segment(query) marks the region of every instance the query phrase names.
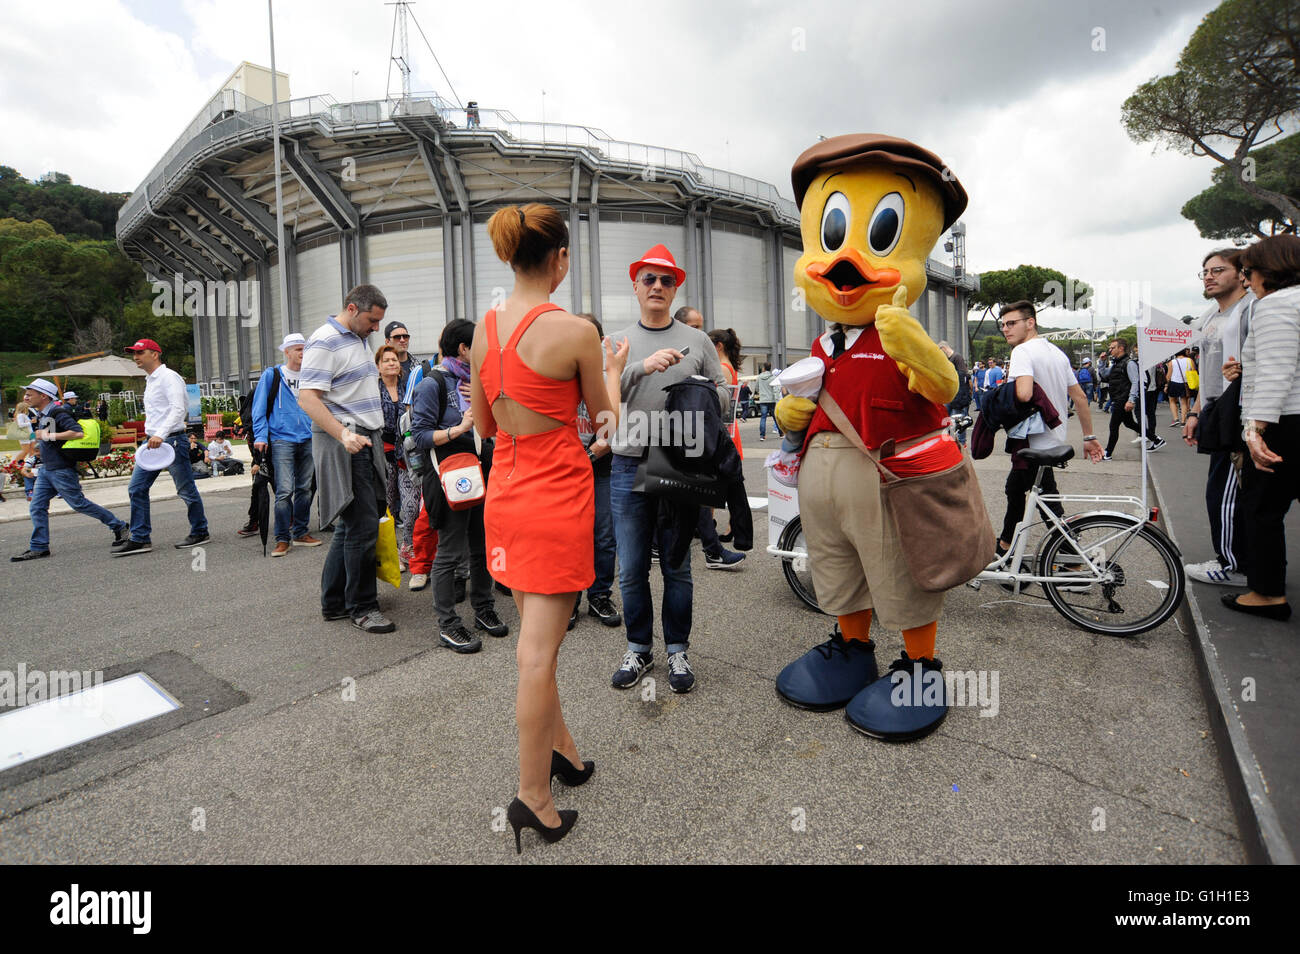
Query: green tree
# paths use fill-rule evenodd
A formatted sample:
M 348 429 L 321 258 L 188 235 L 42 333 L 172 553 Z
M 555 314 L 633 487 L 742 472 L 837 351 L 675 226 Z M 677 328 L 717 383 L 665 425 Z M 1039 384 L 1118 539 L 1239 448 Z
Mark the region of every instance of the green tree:
M 979 279 L 980 289 L 970 298 L 969 307 L 984 309 L 974 331 L 970 333 L 972 339 L 978 336 L 985 320 L 995 306 L 1026 299 L 1037 307 L 1060 307 L 1072 310 L 1089 307 L 1094 289 L 1080 280 L 1069 278 L 1057 269 L 1040 266 L 1022 264 L 1013 269 L 980 273 Z
M 1284 134 L 1286 124 L 1300 114 L 1300 6 L 1292 0 L 1226 0 L 1203 19 L 1180 56 L 1175 73 L 1145 82 L 1123 103 L 1122 122 L 1133 141 L 1152 142 L 1195 156 L 1208 156 L 1228 168 L 1230 175 L 1248 195 L 1271 204 L 1291 226 L 1300 220 L 1300 196 L 1264 186 L 1258 181 L 1252 149 Z
M 1243 241 L 1295 230 L 1295 224 L 1287 221 L 1273 204 L 1245 191 L 1227 166 L 1219 166 L 1212 174 L 1213 185 L 1188 201 L 1182 208 L 1182 215 L 1196 224 L 1201 235 L 1209 239 Z M 1289 195 L 1300 195 L 1300 135 L 1292 135 L 1277 142 L 1256 149 L 1252 155 L 1256 162 L 1256 181 L 1266 189 Z

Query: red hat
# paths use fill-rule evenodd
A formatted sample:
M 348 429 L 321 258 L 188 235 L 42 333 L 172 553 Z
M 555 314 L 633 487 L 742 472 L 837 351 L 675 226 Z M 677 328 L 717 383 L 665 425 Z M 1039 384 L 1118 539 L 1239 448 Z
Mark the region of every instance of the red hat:
M 156 342 L 151 339 L 140 339 L 124 350 L 128 352 L 136 352 L 148 350 L 161 353 L 163 349 Z
M 686 278 L 686 272 L 678 267 L 672 255 L 664 245 L 658 244 L 646 252 L 641 259 L 631 264 L 629 271 L 632 281 L 636 281 L 638 271 L 642 268 L 648 266 L 655 266 L 667 268 L 674 273 L 678 286 L 683 285 Z

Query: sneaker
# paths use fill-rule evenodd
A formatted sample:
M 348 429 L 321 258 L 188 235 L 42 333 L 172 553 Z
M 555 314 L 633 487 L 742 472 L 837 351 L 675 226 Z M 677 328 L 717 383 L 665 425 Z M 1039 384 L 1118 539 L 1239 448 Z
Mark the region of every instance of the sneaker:
M 1163 439 L 1158 437 L 1153 443 L 1148 444 L 1147 448 L 1148 452 L 1152 452 L 1157 451 L 1166 446 L 1167 442 Z
M 322 541 L 313 537 L 309 534 L 304 534 L 303 536 L 293 540 L 293 546 L 312 547 L 317 547 L 322 545 Z
M 653 653 L 642 653 L 628 650 L 623 657 L 620 667 L 612 677 L 611 683 L 614 688 L 623 689 L 631 688 L 639 683 L 644 674 L 653 668 Z
M 24 562 L 37 559 L 46 558 L 51 555 L 50 551 L 34 551 L 29 549 L 21 554 L 11 557 L 9 562 Z
M 354 626 L 368 633 L 374 633 L 378 634 L 395 632 L 396 628 L 395 624 L 386 618 L 379 610 L 375 609 L 361 617 L 351 619 Z
M 588 598 L 588 615 L 599 618 L 604 625 L 614 627 L 621 625 L 622 620 L 621 615 L 614 606 L 610 597 L 602 597 Z
M 1248 587 L 1245 574 L 1228 570 L 1223 567 L 1218 559 L 1212 559 L 1199 564 L 1185 564 L 1186 575 L 1190 578 L 1208 584 L 1239 587 Z
M 1170 427 L 1183 427 L 1183 422 L 1178 420 L 1174 420 L 1176 421 L 1171 422 Z
M 572 631 L 577 625 L 579 614 L 579 607 L 580 597 L 579 601 L 575 603 L 571 616 L 566 627 L 566 631 Z
M 111 547 L 115 549 L 125 545 L 130 539 L 128 526 L 124 526 L 114 531 L 114 538 L 112 542 Z
M 440 631 L 440 640 L 443 644 L 458 653 L 468 654 L 479 651 L 482 645 L 481 640 L 476 636 L 471 635 L 463 625 L 457 625 L 448 630 Z
M 237 531 L 238 535 L 241 537 L 248 537 L 257 535 L 259 532 L 259 524 L 251 522 Z
M 112 557 L 119 557 L 143 553 L 152 552 L 151 542 L 140 542 L 129 539 L 127 543 L 112 552 Z
M 191 534 L 181 542 L 174 545 L 176 549 L 184 549 L 196 546 L 208 541 L 210 538 L 206 532 L 202 534 Z
M 466 597 L 467 581 L 462 578 L 454 578 L 454 603 L 458 604 L 465 601 Z
M 426 588 L 429 582 L 429 574 L 416 573 L 411 575 L 408 586 L 411 591 L 420 591 Z
M 740 563 L 746 559 L 746 554 L 728 550 L 724 548 L 718 555 L 705 554 L 706 569 L 730 569 L 737 568 Z
M 282 557 L 290 551 L 291 547 L 290 543 L 287 541 L 278 541 L 275 546 L 270 555 L 273 557 Z
M 507 625 L 502 622 L 494 609 L 488 609 L 475 614 L 474 623 L 476 629 L 484 630 L 490 635 L 498 638 L 507 636 L 509 631 Z
M 683 694 L 690 692 L 695 686 L 695 677 L 687 658 L 687 654 L 683 651 L 669 654 L 668 660 L 669 672 L 669 685 L 673 692 Z
M 1103 461 L 1110 461 L 1113 459 L 1111 453 L 1104 453 L 1101 459 Z

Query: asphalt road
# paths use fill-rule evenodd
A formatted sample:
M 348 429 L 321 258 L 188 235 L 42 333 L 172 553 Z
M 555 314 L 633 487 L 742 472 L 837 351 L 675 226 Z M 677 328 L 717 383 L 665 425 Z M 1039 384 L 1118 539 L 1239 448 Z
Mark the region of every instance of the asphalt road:
M 569 726 L 597 773 L 581 789 L 556 788 L 557 805 L 581 812 L 574 833 L 553 847 L 526 833 L 523 862 L 747 862 L 1238 863 L 1244 860 L 1188 643 L 1175 622 L 1130 640 L 1092 636 L 1067 624 L 1043 600 L 1012 601 L 995 588 L 952 590 L 940 625 L 939 653 L 948 669 L 998 671 L 997 715 L 959 707 L 933 737 L 896 747 L 858 736 L 837 713 L 813 714 L 785 706 L 773 692 L 783 665 L 826 637 L 832 621 L 802 608 L 761 546 L 766 540 L 766 513 L 756 511 L 757 548 L 738 572 L 709 572 L 694 553 L 695 614 L 691 656 L 699 683 L 689 696 L 669 692 L 660 642 L 654 692 L 612 690 L 608 683 L 624 648 L 622 633 L 585 616 L 560 651 L 560 692 Z M 489 639 L 481 653 L 464 657 L 437 646 L 431 595 L 381 585 L 381 606 L 399 625 L 397 634 L 368 637 L 344 622 L 321 623 L 317 599 L 324 548 L 263 559 L 260 543 L 235 536 L 248 504 L 242 492 L 209 493 L 201 484 L 214 536 L 198 569 L 192 553 L 165 547 L 188 532 L 179 500 L 154 506 L 153 554 L 110 560 L 106 529 L 79 515 L 53 518 L 54 559 L 26 564 L 0 563 L 0 592 L 4 592 L 0 670 L 145 668 L 189 701 L 189 719 L 163 731 L 124 729 L 94 751 L 74 751 L 35 777 L 0 772 L 0 862 L 154 863 L 159 862 L 515 862 L 502 814 L 516 787 L 513 638 Z M 1075 463 L 1060 476 L 1063 491 L 1135 493 L 1139 465 L 1135 455 L 1103 464 Z M 1000 523 L 1006 458 L 999 453 L 977 465 L 991 515 Z M 763 475 L 756 423 L 743 425 L 751 496 L 763 496 Z M 25 550 L 28 526 L 0 523 L 0 554 Z M 883 666 L 902 648 L 899 633 L 875 633 Z M 498 612 L 515 630 L 515 606 L 498 597 Z

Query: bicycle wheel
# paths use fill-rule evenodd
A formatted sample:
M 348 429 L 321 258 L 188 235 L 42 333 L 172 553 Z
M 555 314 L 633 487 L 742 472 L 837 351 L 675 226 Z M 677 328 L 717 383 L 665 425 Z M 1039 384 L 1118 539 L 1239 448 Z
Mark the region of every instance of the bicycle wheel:
M 1054 529 L 1039 548 L 1038 575 L 1056 577 L 1064 582 L 1042 584 L 1048 600 L 1066 618 L 1087 631 L 1106 635 L 1133 636 L 1154 628 L 1173 616 L 1185 593 L 1185 577 L 1179 552 L 1165 534 L 1148 522 L 1138 526 L 1133 519 L 1104 514 L 1085 514 L 1069 522 L 1070 537 Z M 1104 573 L 1105 581 L 1096 581 L 1089 570 L 1080 571 L 1075 545 Z
M 806 556 L 797 561 L 793 558 L 782 558 L 782 567 L 785 578 L 790 587 L 803 603 L 817 612 L 822 612 L 816 597 L 811 570 Z M 802 529 L 800 516 L 796 516 L 792 518 L 783 531 L 778 542 L 778 548 L 785 551 L 803 551 L 806 555 L 807 547 Z

